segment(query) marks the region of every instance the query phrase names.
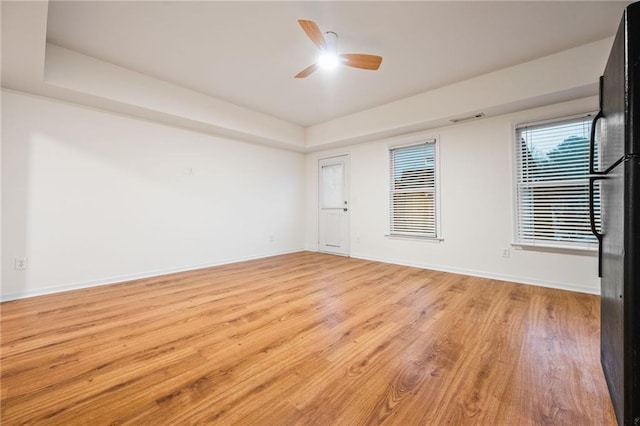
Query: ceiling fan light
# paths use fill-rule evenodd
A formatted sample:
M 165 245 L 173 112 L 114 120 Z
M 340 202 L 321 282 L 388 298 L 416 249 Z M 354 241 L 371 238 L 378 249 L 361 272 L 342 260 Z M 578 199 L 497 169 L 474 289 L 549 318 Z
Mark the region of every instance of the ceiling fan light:
M 324 52 L 320 54 L 317 62 L 320 67 L 324 69 L 334 69 L 338 66 L 339 62 L 338 56 L 332 53 Z

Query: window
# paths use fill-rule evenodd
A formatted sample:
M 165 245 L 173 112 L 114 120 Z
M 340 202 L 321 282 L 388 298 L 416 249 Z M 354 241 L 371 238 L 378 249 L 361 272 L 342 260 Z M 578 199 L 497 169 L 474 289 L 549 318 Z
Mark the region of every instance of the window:
M 422 143 L 408 146 L 390 148 L 390 232 L 391 236 L 437 237 L 436 206 L 436 140 L 431 140 Z
M 562 246 L 572 248 L 592 248 L 597 239 L 591 234 L 589 215 L 589 142 L 591 127 L 591 116 L 577 118 L 531 125 L 518 126 L 516 130 L 517 174 L 516 189 L 517 213 L 516 228 L 516 243 L 527 245 Z M 597 185 L 594 194 L 595 217 L 598 228 L 600 220 L 600 195 Z

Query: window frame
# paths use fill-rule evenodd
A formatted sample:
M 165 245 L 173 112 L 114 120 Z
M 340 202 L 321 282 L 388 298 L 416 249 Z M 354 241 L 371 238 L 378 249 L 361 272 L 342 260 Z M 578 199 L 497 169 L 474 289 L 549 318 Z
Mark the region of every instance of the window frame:
M 592 255 L 598 251 L 598 244 L 597 240 L 589 241 L 556 241 L 537 238 L 525 239 L 520 239 L 520 223 L 521 205 L 519 195 L 521 150 L 518 135 L 519 131 L 525 127 L 551 125 L 558 123 L 576 121 L 582 119 L 586 121 L 592 120 L 596 113 L 596 110 L 568 115 L 560 115 L 547 119 L 532 121 L 523 121 L 512 124 L 511 134 L 512 142 L 510 146 L 512 153 L 512 168 L 513 184 L 512 197 L 513 195 L 512 205 L 513 233 L 512 246 L 523 249 L 528 249 L 540 251 L 555 251 L 579 254 L 585 254 Z M 583 179 L 588 183 L 589 176 L 588 172 Z M 599 153 L 599 158 L 601 161 L 601 153 Z
M 425 136 L 415 135 L 410 137 L 400 139 L 388 144 L 386 152 L 388 162 L 387 167 L 388 178 L 386 195 L 387 199 L 387 232 L 385 236 L 390 239 L 413 240 L 436 242 L 440 242 L 444 240 L 441 233 L 441 227 L 440 200 L 441 196 L 440 185 L 440 148 L 439 137 L 435 136 Z M 434 148 L 434 183 L 433 187 L 434 197 L 434 222 L 435 236 L 406 233 L 392 231 L 392 216 L 393 212 L 392 193 L 392 175 L 394 168 L 392 152 L 394 150 L 428 144 L 433 144 Z

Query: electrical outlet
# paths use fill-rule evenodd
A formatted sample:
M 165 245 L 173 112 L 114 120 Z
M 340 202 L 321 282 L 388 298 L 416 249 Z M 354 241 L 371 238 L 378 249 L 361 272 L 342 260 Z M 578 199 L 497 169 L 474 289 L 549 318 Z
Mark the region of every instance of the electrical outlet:
M 27 268 L 27 259 L 26 257 L 24 258 L 15 258 L 15 269 L 18 270 L 26 270 Z
M 269 241 L 272 243 L 275 241 L 275 237 L 274 235 L 270 235 Z
M 508 248 L 503 248 L 502 253 L 502 257 L 505 258 L 509 258 L 510 256 L 510 249 Z

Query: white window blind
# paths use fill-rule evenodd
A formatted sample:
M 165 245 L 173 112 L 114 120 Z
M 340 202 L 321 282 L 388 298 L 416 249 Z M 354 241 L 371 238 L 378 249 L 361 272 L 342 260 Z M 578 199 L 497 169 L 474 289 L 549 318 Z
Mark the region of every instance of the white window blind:
M 435 139 L 415 145 L 392 148 L 390 150 L 390 162 L 391 166 L 390 181 L 390 235 L 396 235 L 427 237 L 437 237 L 436 210 L 436 148 Z
M 518 243 L 536 245 L 582 247 L 590 247 L 597 241 L 591 232 L 589 214 L 589 142 L 591 127 L 591 116 L 542 124 L 521 126 L 516 129 L 517 175 L 516 195 L 517 201 L 517 223 L 516 238 Z M 600 227 L 600 193 L 597 185 L 594 201 L 596 225 Z M 599 156 L 596 151 L 596 163 Z

